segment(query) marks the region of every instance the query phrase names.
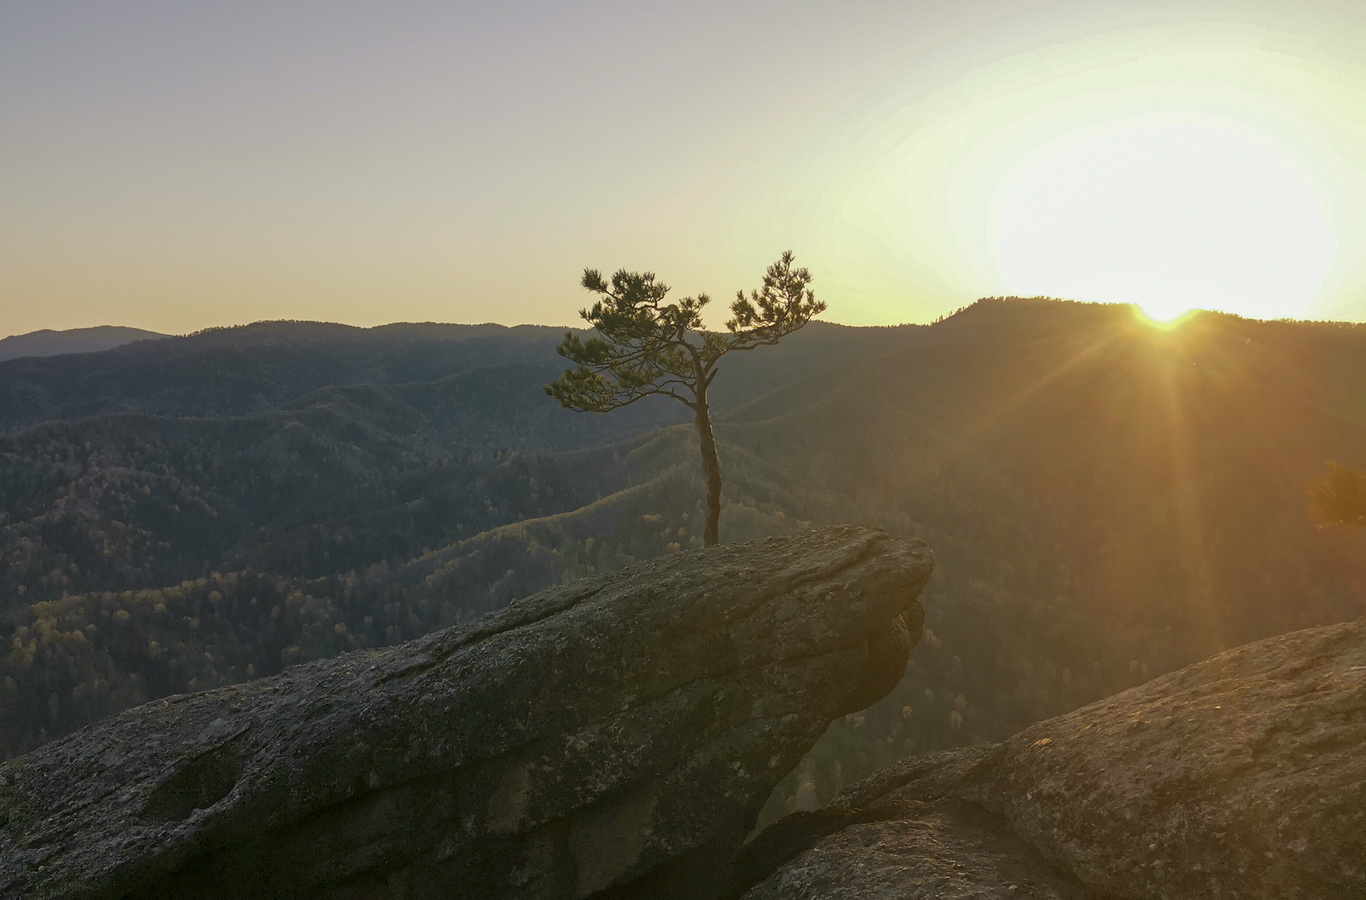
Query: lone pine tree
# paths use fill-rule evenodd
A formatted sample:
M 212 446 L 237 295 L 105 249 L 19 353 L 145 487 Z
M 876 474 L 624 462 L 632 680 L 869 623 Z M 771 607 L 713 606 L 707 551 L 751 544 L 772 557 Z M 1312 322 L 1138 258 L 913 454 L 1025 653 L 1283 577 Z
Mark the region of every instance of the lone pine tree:
M 738 291 L 725 332 L 705 331 L 700 314 L 711 298 L 704 294 L 665 303 L 669 287 L 656 281 L 654 273 L 617 271 L 608 283 L 597 269 L 585 269 L 581 285 L 601 298 L 579 313 L 597 332 L 585 339 L 569 331 L 556 351 L 577 366 L 546 386 L 546 392 L 567 408 L 601 413 L 629 405 L 648 396 L 661 395 L 674 398 L 693 410 L 707 486 L 707 517 L 703 541 L 707 547 L 719 543 L 721 473 L 707 393 L 718 371 L 717 364 L 726 353 L 775 343 L 800 328 L 827 307 L 810 290 L 811 275 L 806 268 L 794 268 L 790 250 L 766 270 L 760 290 Z

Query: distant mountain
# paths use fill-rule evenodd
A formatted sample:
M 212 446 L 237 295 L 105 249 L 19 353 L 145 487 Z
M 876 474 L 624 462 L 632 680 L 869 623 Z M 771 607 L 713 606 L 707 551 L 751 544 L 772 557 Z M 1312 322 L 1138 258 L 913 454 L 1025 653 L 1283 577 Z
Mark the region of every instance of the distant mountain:
M 683 406 L 657 398 L 602 416 L 560 410 L 541 388 L 566 365 L 554 352 L 560 328 L 412 325 L 367 329 L 307 323 L 264 323 L 87 354 L 0 362 L 0 744 L 4 756 L 146 699 L 246 679 L 346 649 L 391 644 L 471 617 L 548 586 L 698 544 L 701 489 L 695 437 Z M 775 345 L 724 360 L 713 392 L 724 481 L 722 539 L 737 540 L 797 530 L 807 524 L 867 523 L 929 541 L 939 563 L 925 597 L 927 633 L 901 686 L 881 705 L 830 730 L 840 753 L 806 772 L 821 791 L 902 753 L 990 740 L 1247 640 L 1360 615 L 1366 601 L 1361 549 L 1317 531 L 1305 515 L 1305 489 L 1329 460 L 1366 465 L 1366 326 L 1251 321 L 1220 314 L 1197 315 L 1173 332 L 1151 329 L 1124 306 L 1010 299 L 981 301 L 932 327 L 852 328 L 816 323 Z
M 119 326 L 96 326 L 96 327 L 61 330 L 46 329 L 0 339 L 0 361 L 22 357 L 44 357 L 69 354 L 99 352 L 138 341 L 161 339 L 168 335 L 141 329 Z
M 388 386 L 437 424 L 462 422 L 475 412 L 503 417 L 555 420 L 532 442 L 503 432 L 494 442 L 526 449 L 535 446 L 563 446 L 585 427 L 599 440 L 604 432 L 621 433 L 681 420 L 679 404 L 639 404 L 605 418 L 567 413 L 543 395 L 542 386 L 567 366 L 554 351 L 565 329 L 542 326 L 399 324 L 368 328 L 312 322 L 264 322 L 125 346 L 100 354 L 0 361 L 0 434 L 46 421 L 77 419 L 111 413 L 141 413 L 161 417 L 246 417 L 309 402 L 311 393 L 332 387 Z M 903 329 L 857 329 L 815 322 L 782 344 L 726 360 L 712 397 L 719 409 L 791 381 L 810 368 L 890 348 Z M 516 391 L 515 403 L 505 391 Z

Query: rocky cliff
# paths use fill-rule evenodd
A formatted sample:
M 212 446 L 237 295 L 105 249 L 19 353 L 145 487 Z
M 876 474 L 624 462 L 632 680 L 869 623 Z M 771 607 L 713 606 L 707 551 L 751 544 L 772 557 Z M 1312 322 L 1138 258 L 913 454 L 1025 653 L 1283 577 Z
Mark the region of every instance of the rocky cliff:
M 726 883 L 733 857 L 773 785 L 793 767 L 835 717 L 867 706 L 897 683 L 921 627 L 918 595 L 933 567 L 925 545 L 867 529 L 847 528 L 675 555 L 616 574 L 547 591 L 473 623 L 392 648 L 349 654 L 244 685 L 149 703 L 0 766 L 0 895 L 39 898 L 537 898 L 714 897 Z
M 1330 900 L 1366 897 L 1366 619 L 1352 623 L 1301 631 L 1244 646 L 1071 713 L 1033 726 L 1005 743 L 914 758 L 879 773 L 846 793 L 831 808 L 778 822 L 749 846 L 741 858 L 728 894 L 748 900 L 1026 897 L 1054 900 L 1117 898 L 1132 900 Z

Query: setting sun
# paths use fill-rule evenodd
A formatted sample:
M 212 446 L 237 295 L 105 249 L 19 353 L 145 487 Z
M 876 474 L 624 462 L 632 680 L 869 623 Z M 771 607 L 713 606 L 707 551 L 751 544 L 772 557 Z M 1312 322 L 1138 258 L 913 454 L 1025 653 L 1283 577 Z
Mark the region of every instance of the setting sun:
M 1169 329 L 1178 326 L 1195 313 L 1195 308 L 1178 304 L 1167 305 L 1160 302 L 1145 302 L 1134 305 L 1135 312 L 1142 320 L 1158 328 Z
M 1056 138 L 1034 149 L 1009 172 L 994 204 L 994 248 L 999 271 L 1012 291 L 1137 303 L 1153 320 L 1170 321 L 1191 308 L 1219 309 L 1257 318 L 1300 317 L 1318 296 L 1337 254 L 1337 235 L 1326 193 L 1307 168 L 1270 137 L 1241 124 L 1211 116 L 1151 115 L 1097 125 Z

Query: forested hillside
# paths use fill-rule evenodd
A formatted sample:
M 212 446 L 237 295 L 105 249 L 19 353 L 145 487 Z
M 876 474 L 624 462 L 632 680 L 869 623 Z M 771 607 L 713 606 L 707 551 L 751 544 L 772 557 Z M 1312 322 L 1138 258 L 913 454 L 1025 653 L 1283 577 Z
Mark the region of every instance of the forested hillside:
M 540 387 L 562 370 L 556 329 L 410 325 L 371 329 L 275 322 L 85 355 L 0 362 L 0 732 L 8 755 L 148 698 L 265 675 L 302 660 L 412 638 L 559 582 L 700 543 L 701 482 L 693 433 L 679 404 L 641 404 L 603 417 L 567 412 Z M 1169 332 L 1138 322 L 1127 307 L 1042 301 L 983 301 L 933 326 L 862 330 L 820 324 L 723 366 L 714 392 L 725 482 L 722 540 L 741 540 L 819 523 L 866 522 L 927 539 L 939 562 L 925 600 L 928 630 L 903 684 L 876 708 L 837 725 L 787 790 L 824 795 L 868 765 L 914 750 L 989 740 L 1242 641 L 1366 612 L 1362 546 L 1314 529 L 1305 514 L 1305 489 L 1329 460 L 1366 464 L 1366 328 L 1202 315 Z

